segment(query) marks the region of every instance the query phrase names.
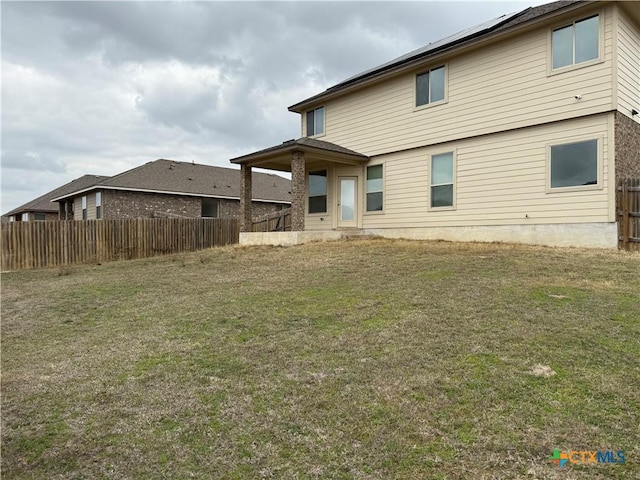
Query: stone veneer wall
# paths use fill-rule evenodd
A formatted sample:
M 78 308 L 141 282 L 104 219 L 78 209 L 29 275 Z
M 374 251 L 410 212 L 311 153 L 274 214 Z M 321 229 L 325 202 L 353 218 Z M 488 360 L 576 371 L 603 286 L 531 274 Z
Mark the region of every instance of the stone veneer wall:
M 615 117 L 615 171 L 616 180 L 627 177 L 640 178 L 640 124 L 634 121 L 620 112 L 616 112 Z
M 202 198 L 163 194 L 110 190 L 104 190 L 102 199 L 103 209 L 103 218 L 107 219 L 128 218 L 152 218 L 156 212 L 175 214 L 188 217 L 200 217 L 202 210 Z M 239 200 L 225 199 L 220 199 L 219 210 L 219 218 L 241 218 L 240 205 Z M 254 217 L 277 211 L 282 208 L 277 204 L 258 202 L 252 202 L 252 213 Z

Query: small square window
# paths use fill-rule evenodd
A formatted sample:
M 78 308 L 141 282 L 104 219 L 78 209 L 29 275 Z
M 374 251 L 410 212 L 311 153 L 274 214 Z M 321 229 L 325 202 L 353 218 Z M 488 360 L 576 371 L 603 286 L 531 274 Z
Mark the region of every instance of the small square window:
M 430 104 L 441 101 L 445 99 L 445 65 L 432 69 L 427 72 L 416 75 L 416 106 L 420 106 Z
M 324 107 L 320 107 L 313 110 L 307 112 L 306 119 L 307 117 L 307 136 L 312 136 L 319 135 L 324 133 Z
M 219 199 L 203 198 L 201 208 L 201 216 L 207 218 L 219 218 Z
M 556 188 L 598 185 L 598 140 L 590 140 L 566 144 L 550 146 L 550 188 Z

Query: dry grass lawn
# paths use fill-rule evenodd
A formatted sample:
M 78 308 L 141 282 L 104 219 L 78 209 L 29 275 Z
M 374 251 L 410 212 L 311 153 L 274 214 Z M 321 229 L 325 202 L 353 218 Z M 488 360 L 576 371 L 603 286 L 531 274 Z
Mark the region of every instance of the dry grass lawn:
M 193 254 L 90 266 L 2 274 L 2 478 L 210 478 L 525 479 L 640 478 L 640 255 L 617 252 L 554 249 L 490 244 L 463 244 L 375 240 L 305 245 L 291 248 L 221 248 Z M 625 450 L 626 463 L 557 467 L 548 459 L 554 450 Z

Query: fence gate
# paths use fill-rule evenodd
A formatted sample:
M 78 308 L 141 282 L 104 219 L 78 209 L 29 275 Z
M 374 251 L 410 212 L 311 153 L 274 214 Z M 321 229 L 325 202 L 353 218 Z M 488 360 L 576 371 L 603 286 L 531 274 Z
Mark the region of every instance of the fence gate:
M 616 192 L 616 204 L 618 231 L 618 245 L 620 249 L 640 251 L 640 178 L 626 178 L 618 181 Z

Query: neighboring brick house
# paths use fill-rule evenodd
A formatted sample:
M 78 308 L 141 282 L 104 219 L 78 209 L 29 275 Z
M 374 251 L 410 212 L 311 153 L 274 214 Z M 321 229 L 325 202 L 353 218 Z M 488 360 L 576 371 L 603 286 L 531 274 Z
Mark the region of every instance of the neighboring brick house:
M 109 178 L 105 176 L 91 175 L 84 175 L 33 200 L 25 204 L 10 211 L 2 216 L 2 221 L 6 221 L 10 222 L 17 221 L 48 221 L 60 219 L 60 213 L 58 204 L 51 201 L 54 199 L 72 192 L 88 188 L 100 182 Z
M 58 196 L 52 200 L 59 203 L 64 219 L 94 219 L 146 218 L 174 216 L 179 217 L 199 217 L 240 218 L 240 170 L 164 159 L 159 159 L 88 186 Z M 253 213 L 257 216 L 287 208 L 291 204 L 290 180 L 274 174 L 255 173 L 253 185 Z

